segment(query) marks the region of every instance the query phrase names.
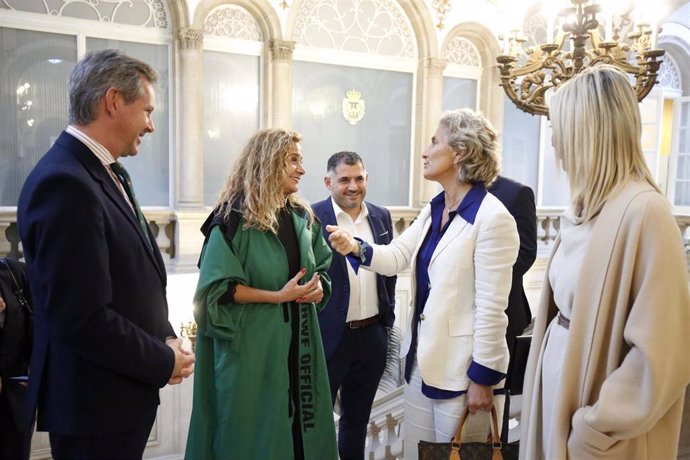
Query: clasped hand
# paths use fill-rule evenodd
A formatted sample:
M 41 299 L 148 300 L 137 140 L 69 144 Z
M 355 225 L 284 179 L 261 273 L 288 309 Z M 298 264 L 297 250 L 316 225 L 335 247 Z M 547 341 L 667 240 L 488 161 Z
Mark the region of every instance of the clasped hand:
M 359 246 L 356 240 L 344 229 L 340 227 L 332 225 L 327 225 L 326 230 L 330 233 L 329 237 L 329 241 L 333 250 L 337 251 L 340 254 L 345 256 L 358 250 Z
M 175 362 L 173 371 L 168 383 L 168 384 L 172 385 L 181 383 L 183 379 L 188 377 L 194 372 L 194 367 L 195 357 L 192 350 L 191 343 L 188 338 L 177 338 L 171 337 L 166 339 L 166 343 L 173 351 L 175 355 Z
M 300 303 L 319 303 L 323 298 L 324 294 L 319 274 L 315 273 L 307 283 L 299 284 L 299 281 L 303 278 L 306 273 L 306 269 L 302 268 L 293 278 L 288 281 L 282 289 L 278 292 L 279 302 L 287 302 L 294 301 Z

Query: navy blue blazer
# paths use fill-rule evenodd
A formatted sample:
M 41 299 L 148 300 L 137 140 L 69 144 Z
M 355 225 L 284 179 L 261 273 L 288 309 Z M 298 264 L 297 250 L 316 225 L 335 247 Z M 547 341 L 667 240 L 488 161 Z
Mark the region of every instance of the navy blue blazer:
M 520 240 L 520 245 L 518 257 L 513 267 L 511 292 L 510 291 L 506 313 L 509 319 L 509 323 L 506 334 L 508 340 L 509 348 L 515 337 L 521 334 L 531 321 L 531 312 L 528 301 L 523 288 L 523 277 L 533 264 L 536 258 L 537 248 L 537 224 L 535 198 L 532 189 L 525 185 L 499 175 L 496 180 L 488 190 L 501 201 L 515 219 Z
M 330 299 L 325 307 L 319 314 L 319 321 L 326 359 L 330 358 L 340 341 L 346 320 L 349 303 L 349 292 L 350 286 L 345 257 L 334 251 L 332 261 L 328 272 L 332 285 L 332 291 Z M 377 283 L 378 303 L 380 320 L 385 327 L 392 327 L 395 319 L 395 287 L 397 276 L 389 277 L 376 274 Z M 365 202 L 369 212 L 368 219 L 375 244 L 389 244 L 393 237 L 392 223 L 390 213 L 387 209 Z M 312 205 L 312 209 L 321 222 L 324 236 L 330 247 L 326 225 L 338 225 L 330 197 Z
M 165 337 L 175 335 L 168 319 L 165 266 L 156 245 L 151 245 L 141 229 L 131 208 L 97 157 L 81 142 L 64 131 L 52 147 L 29 174 L 18 200 L 18 224 L 31 286 L 35 328 L 28 395 L 28 408 L 32 414 L 38 404 L 38 430 L 67 435 L 104 434 L 151 428 L 159 402 L 158 391 L 170 378 L 174 365 L 174 353 L 165 343 Z

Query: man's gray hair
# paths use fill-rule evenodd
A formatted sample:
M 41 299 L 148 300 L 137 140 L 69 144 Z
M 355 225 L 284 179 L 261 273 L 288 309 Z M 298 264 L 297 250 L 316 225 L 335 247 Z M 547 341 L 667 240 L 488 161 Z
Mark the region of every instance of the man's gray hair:
M 109 88 L 117 88 L 122 94 L 126 102 L 130 103 L 144 94 L 144 90 L 141 84 L 141 77 L 152 84 L 156 83 L 158 77 L 156 71 L 149 65 L 137 59 L 131 57 L 116 49 L 109 49 L 101 51 L 89 53 L 80 61 L 76 65 L 71 72 L 68 84 L 69 102 L 69 124 L 86 125 L 94 121 L 98 104 Z

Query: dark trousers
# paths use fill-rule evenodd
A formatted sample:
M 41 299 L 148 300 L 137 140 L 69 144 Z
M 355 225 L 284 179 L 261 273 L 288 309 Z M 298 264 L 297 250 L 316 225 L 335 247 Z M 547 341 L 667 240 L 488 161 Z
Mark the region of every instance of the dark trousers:
M 33 433 L 33 423 L 28 427 L 24 427 L 25 431 L 18 431 L 17 429 L 22 427 L 22 421 L 17 422 L 14 418 L 7 395 L 7 387 L 3 388 L 4 393 L 0 393 L 0 459 L 24 460 L 28 460 L 30 455 L 32 435 Z M 23 395 L 19 400 L 23 401 Z
M 8 430 L 6 431 L 0 431 L 0 459 L 28 460 L 29 458 L 32 434 L 30 431 L 25 432 L 13 431 Z
M 141 460 L 150 433 L 150 429 L 116 434 L 96 435 L 65 435 L 50 433 L 51 454 L 55 460 Z
M 338 447 L 340 460 L 363 460 L 365 445 L 367 426 L 374 398 L 385 367 L 387 348 L 387 331 L 380 322 L 367 327 L 356 329 L 346 328 L 338 346 L 327 362 L 332 399 L 335 403 L 336 394 L 340 389 L 340 404 L 341 412 L 338 433 Z

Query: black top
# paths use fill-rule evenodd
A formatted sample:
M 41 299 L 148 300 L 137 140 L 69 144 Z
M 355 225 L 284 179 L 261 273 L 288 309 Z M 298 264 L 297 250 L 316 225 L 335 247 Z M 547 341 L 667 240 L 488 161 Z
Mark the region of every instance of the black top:
M 289 205 L 287 205 L 279 210 L 278 215 L 278 231 L 277 236 L 285 250 L 288 262 L 289 278 L 293 278 L 300 270 L 300 256 L 298 246 L 298 242 L 294 227 Z

